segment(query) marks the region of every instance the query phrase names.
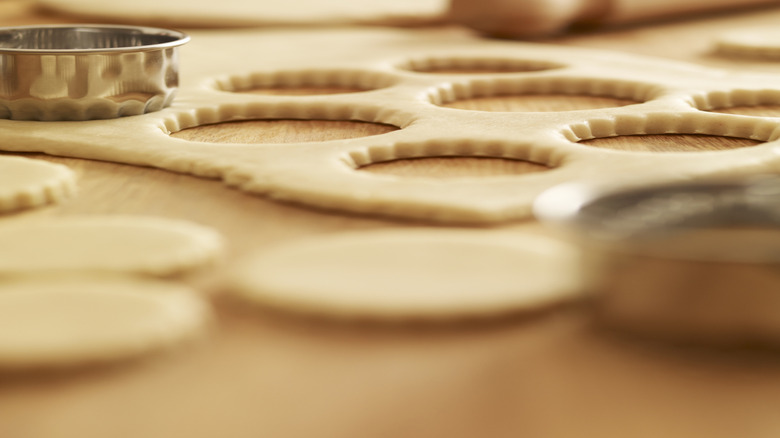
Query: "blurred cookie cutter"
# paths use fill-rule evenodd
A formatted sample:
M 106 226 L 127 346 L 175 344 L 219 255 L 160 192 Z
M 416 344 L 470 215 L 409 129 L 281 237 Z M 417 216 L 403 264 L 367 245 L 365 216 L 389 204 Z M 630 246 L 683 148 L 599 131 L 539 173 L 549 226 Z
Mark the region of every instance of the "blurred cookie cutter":
M 45 25 L 45 26 L 0 27 L 0 118 L 23 120 L 81 120 L 114 118 L 157 111 L 171 104 L 178 87 L 178 47 L 189 41 L 189 36 L 179 31 L 146 27 L 110 25 Z
M 681 183 L 618 189 L 571 184 L 555 187 L 542 194 L 535 202 L 534 213 L 541 221 L 564 227 L 578 243 L 583 253 L 583 283 L 590 293 L 597 321 L 622 331 L 676 342 L 736 347 L 780 347 L 780 177 L 759 177 L 738 180 Z

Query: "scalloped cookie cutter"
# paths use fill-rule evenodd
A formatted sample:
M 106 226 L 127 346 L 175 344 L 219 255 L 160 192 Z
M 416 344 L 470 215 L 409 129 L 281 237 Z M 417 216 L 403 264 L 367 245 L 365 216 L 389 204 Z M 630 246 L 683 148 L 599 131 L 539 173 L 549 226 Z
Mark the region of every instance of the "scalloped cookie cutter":
M 707 112 L 732 106 L 780 103 L 780 84 L 776 76 L 727 72 L 678 62 L 623 54 L 541 44 L 488 41 L 450 30 L 433 31 L 333 29 L 306 31 L 238 31 L 195 34 L 182 62 L 182 81 L 177 103 L 161 112 L 114 120 L 46 123 L 0 120 L 1 148 L 12 151 L 32 151 L 156 167 L 208 178 L 218 178 L 241 190 L 306 205 L 346 211 L 448 222 L 491 223 L 529 217 L 532 200 L 545 189 L 568 180 L 658 182 L 776 170 L 780 166 L 778 119 Z M 216 144 L 172 138 L 169 133 L 201 125 L 248 119 L 296 119 L 355 120 L 393 125 L 401 128 L 390 133 L 347 140 L 282 144 Z M 398 159 L 443 156 L 475 156 L 525 160 L 551 167 L 549 171 L 518 176 L 440 181 L 375 175 L 358 170 L 364 165 Z M 470 97 L 547 93 L 612 97 L 637 101 L 634 105 L 602 109 L 555 112 L 490 112 L 443 108 L 440 104 Z M 725 151 L 689 153 L 637 153 L 593 148 L 578 142 L 601 137 L 666 133 L 729 136 L 765 142 L 756 146 Z M 366 90 L 354 93 L 311 96 L 256 95 L 239 91 L 272 86 L 346 86 Z M 495 69 L 503 72 L 455 74 L 442 69 Z

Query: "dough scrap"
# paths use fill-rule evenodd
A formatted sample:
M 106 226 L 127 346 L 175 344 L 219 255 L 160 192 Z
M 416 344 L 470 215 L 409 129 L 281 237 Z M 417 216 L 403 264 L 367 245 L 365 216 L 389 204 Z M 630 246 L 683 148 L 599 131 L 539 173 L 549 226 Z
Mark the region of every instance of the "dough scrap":
M 0 213 L 7 212 L 59 202 L 72 196 L 76 191 L 76 178 L 75 173 L 65 166 L 38 160 L 11 156 L 0 156 Z
M 576 273 L 577 252 L 565 243 L 541 236 L 521 233 L 463 230 L 442 230 L 422 229 L 360 232 L 313 238 L 266 249 L 249 258 L 233 271 L 229 282 L 232 293 L 246 301 L 261 305 L 326 316 L 380 319 L 443 319 L 466 318 L 535 310 L 577 297 L 579 284 Z
M 109 19 L 113 21 L 141 23 L 162 23 L 179 27 L 203 27 L 336 24 L 427 24 L 442 21 L 447 8 L 446 0 L 344 0 L 336 1 L 304 0 L 268 1 L 242 0 L 224 0 L 217 2 L 206 0 L 170 0 L 163 2 L 152 0 L 138 0 L 131 2 L 107 2 L 100 0 L 38 0 L 38 4 L 52 11 L 85 17 Z
M 198 334 L 205 328 L 210 312 L 204 301 L 186 287 L 156 280 L 118 277 L 93 277 L 88 278 L 70 277 L 53 277 L 19 279 L 0 283 L 0 370 L 50 369 L 107 362 L 133 358 L 176 345 Z
M 484 40 L 457 29 L 416 30 L 348 28 L 282 30 L 278 29 L 192 32 L 192 43 L 182 48 L 181 87 L 171 108 L 139 116 L 79 123 L 0 120 L 0 149 L 80 157 L 154 167 L 225 181 L 229 185 L 271 198 L 328 209 L 439 222 L 482 224 L 529 218 L 533 200 L 545 189 L 569 181 L 649 184 L 775 171 L 780 165 L 778 119 L 708 112 L 716 108 L 780 103 L 777 75 L 718 70 L 665 59 L 545 44 Z M 402 128 L 385 134 L 346 140 L 276 144 L 217 144 L 173 138 L 168 134 L 196 126 L 245 119 L 352 120 L 392 125 Z M 361 166 L 398 159 L 446 156 L 490 157 L 523 160 L 552 168 L 548 171 L 516 176 L 441 181 L 371 174 L 359 170 Z M 438 105 L 460 99 L 525 93 L 603 96 L 643 102 L 620 107 L 543 113 L 486 112 L 445 108 Z M 699 134 L 748 138 L 766 143 L 727 151 L 692 153 L 641 153 L 600 149 L 578 143 L 593 138 L 647 134 Z M 291 96 L 230 92 L 274 86 L 359 88 L 365 92 L 311 96 Z M 489 72 L 510 65 L 512 72 Z M 445 73 L 454 69 L 468 73 Z
M 213 262 L 220 255 L 222 248 L 222 237 L 211 229 L 185 221 L 139 216 L 87 216 L 83 217 L 59 217 L 55 220 L 30 221 L 0 224 L 0 275 L 31 274 L 54 272 L 87 271 L 116 272 L 162 276 L 172 275 Z
M 733 30 L 725 33 L 718 37 L 716 41 L 716 52 L 726 55 L 745 57 L 759 59 L 776 60 L 780 60 L 780 29 L 773 27 L 752 27 L 754 28 Z

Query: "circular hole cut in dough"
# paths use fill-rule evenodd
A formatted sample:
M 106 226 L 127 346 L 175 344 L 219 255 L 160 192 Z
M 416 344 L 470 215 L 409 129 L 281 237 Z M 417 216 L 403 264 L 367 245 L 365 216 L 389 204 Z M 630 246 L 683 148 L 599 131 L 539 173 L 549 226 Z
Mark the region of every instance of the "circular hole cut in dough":
M 726 114 L 732 114 L 759 117 L 772 117 L 776 118 L 780 117 L 780 105 L 765 105 L 743 106 L 737 106 L 726 108 L 722 108 L 711 111 Z
M 7 212 L 59 202 L 72 196 L 76 191 L 76 180 L 75 173 L 63 165 L 20 157 L 2 155 L 0 159 L 0 213 Z
M 600 96 L 544 95 L 532 95 L 519 95 L 484 97 L 458 100 L 440 105 L 444 107 L 467 110 L 480 111 L 511 112 L 555 112 L 610 108 L 625 106 L 640 103 L 636 101 Z
M 694 106 L 699 110 L 719 113 L 745 115 L 760 117 L 780 117 L 780 88 L 774 89 L 741 89 L 722 91 L 714 91 L 694 96 L 693 101 Z
M 398 64 L 396 68 L 420 73 L 439 74 L 480 74 L 503 73 L 515 73 L 536 72 L 563 68 L 568 65 L 562 63 L 540 60 L 493 57 L 435 56 L 429 57 L 412 59 Z
M 103 363 L 138 357 L 182 342 L 202 332 L 209 318 L 210 312 L 207 304 L 192 291 L 182 286 L 155 280 L 119 277 L 45 277 L 18 279 L 0 283 L 0 370 L 27 370 L 51 369 Z
M 52 272 L 85 271 L 119 272 L 163 276 L 172 275 L 213 262 L 222 253 L 222 237 L 211 229 L 185 221 L 139 216 L 90 216 L 86 217 L 62 217 L 43 221 L 10 223 L 0 226 L 0 275 L 33 274 Z
M 234 270 L 230 283 L 231 292 L 249 302 L 303 313 L 346 318 L 388 320 L 441 320 L 471 318 L 538 310 L 578 296 L 580 285 L 576 274 L 577 253 L 569 245 L 554 239 L 524 233 L 466 230 L 426 230 L 381 231 L 352 233 L 310 239 L 269 248 L 247 259 Z
M 521 78 L 494 78 L 474 79 L 461 83 L 445 84 L 428 93 L 429 101 L 440 106 L 457 109 L 500 112 L 556 112 L 619 107 L 641 103 L 652 99 L 661 93 L 661 88 L 655 85 L 624 80 L 568 77 L 564 78 L 532 77 Z
M 318 70 L 284 71 L 268 73 L 257 73 L 240 76 L 232 76 L 226 79 L 215 81 L 215 88 L 220 91 L 268 95 L 282 95 L 293 96 L 341 94 L 361 92 L 389 87 L 399 81 L 398 77 L 382 72 L 377 72 L 343 69 L 345 70 Z
M 172 137 L 193 141 L 213 143 L 242 144 L 269 144 L 317 142 L 357 138 L 378 135 L 398 130 L 398 127 L 386 124 L 356 121 L 340 120 L 247 120 L 201 125 L 171 133 Z
M 426 158 L 416 158 L 400 159 L 370 164 L 357 169 L 377 175 L 389 175 L 407 178 L 451 179 L 472 178 L 482 178 L 516 176 L 547 171 L 550 167 L 529 161 L 512 159 L 481 157 L 430 157 Z
M 754 27 L 752 28 L 732 30 L 721 35 L 715 41 L 716 52 L 722 55 L 756 59 L 761 60 L 780 61 L 780 30 L 776 27 Z
M 582 141 L 580 143 L 593 147 L 624 151 L 635 152 L 674 153 L 693 152 L 720 151 L 756 146 L 762 142 L 751 139 L 706 135 L 659 134 L 657 135 L 639 135 L 608 137 Z

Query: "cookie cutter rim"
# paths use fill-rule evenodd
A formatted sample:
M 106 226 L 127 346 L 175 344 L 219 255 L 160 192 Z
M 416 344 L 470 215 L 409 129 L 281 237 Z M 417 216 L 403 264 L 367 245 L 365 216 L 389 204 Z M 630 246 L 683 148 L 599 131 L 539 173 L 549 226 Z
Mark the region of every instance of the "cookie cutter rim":
M 186 34 L 176 30 L 142 26 L 91 24 L 51 25 L 0 27 L 0 119 L 49 121 L 109 119 L 158 111 L 170 105 L 175 97 L 179 84 L 178 47 L 188 42 L 191 38 Z
M 625 333 L 675 343 L 727 348 L 780 348 L 780 311 L 773 311 L 780 306 L 780 209 L 767 202 L 780 199 L 780 178 L 761 176 L 747 178 L 620 187 L 592 186 L 570 183 L 555 187 L 540 195 L 534 205 L 534 213 L 541 221 L 561 228 L 570 234 L 582 252 L 582 281 L 591 298 L 593 316 L 600 325 Z M 745 203 L 723 204 L 724 215 L 711 222 L 702 214 L 703 221 L 667 226 L 649 227 L 646 233 L 624 235 L 598 232 L 598 225 L 582 219 L 582 208 L 612 196 L 629 195 L 633 193 L 651 193 L 655 190 L 685 188 L 705 191 L 709 189 L 724 193 L 731 189 L 738 200 L 742 196 Z M 729 228 L 730 225 L 743 226 L 756 233 L 747 246 L 725 249 L 730 242 L 740 242 L 746 235 L 742 228 Z M 694 256 L 679 257 L 676 252 L 693 242 Z M 706 234 L 707 240 L 693 233 L 714 231 L 716 234 Z M 738 253 L 745 248 L 749 249 L 747 258 Z M 714 258 L 705 251 L 722 252 Z M 769 209 L 761 212 L 762 203 Z
M 172 29 L 142 26 L 103 24 L 54 24 L 50 25 L 32 25 L 0 27 L 0 38 L 4 33 L 30 31 L 39 31 L 55 29 L 89 30 L 95 33 L 99 31 L 127 31 L 133 34 L 170 37 L 167 40 L 152 44 L 136 45 L 130 45 L 114 47 L 78 48 L 64 48 L 60 49 L 44 48 L 29 48 L 7 47 L 3 45 L 2 39 L 0 39 L 0 53 L 41 55 L 56 54 L 90 54 L 135 52 L 150 51 L 176 47 L 183 45 L 190 41 L 190 36 L 184 32 Z

